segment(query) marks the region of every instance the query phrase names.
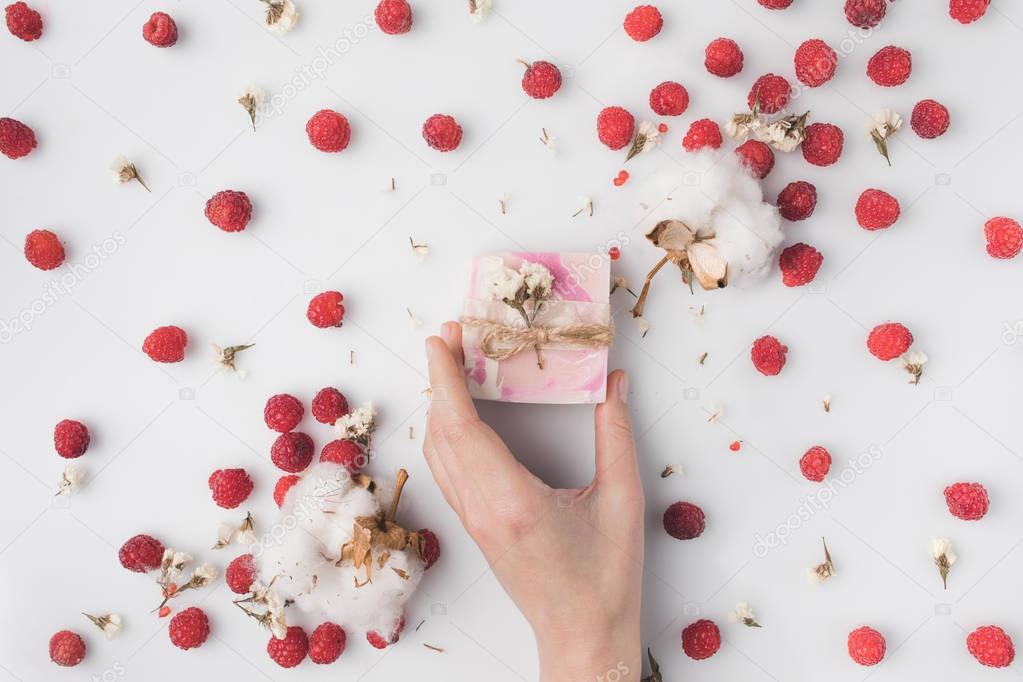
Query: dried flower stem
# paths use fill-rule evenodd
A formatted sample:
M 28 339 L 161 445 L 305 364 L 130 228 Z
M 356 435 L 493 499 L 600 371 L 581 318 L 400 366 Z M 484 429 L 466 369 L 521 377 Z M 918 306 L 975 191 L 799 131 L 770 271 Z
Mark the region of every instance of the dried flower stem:
M 642 316 L 653 278 L 670 260 L 670 255 L 665 255 L 648 273 L 645 278 L 643 287 L 636 303 L 631 312 L 634 318 Z

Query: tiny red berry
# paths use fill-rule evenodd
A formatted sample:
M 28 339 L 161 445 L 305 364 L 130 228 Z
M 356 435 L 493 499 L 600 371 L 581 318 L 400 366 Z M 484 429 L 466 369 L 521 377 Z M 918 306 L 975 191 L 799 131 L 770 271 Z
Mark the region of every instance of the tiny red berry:
M 409 32 L 413 23 L 412 8 L 406 0 L 382 0 L 377 6 L 374 13 L 375 20 L 379 28 L 386 34 L 395 35 Z
M 663 17 L 657 8 L 651 5 L 642 5 L 636 7 L 625 16 L 624 27 L 627 34 L 634 40 L 638 42 L 645 42 L 656 36 L 661 31 L 663 24 Z
M 172 46 L 177 42 L 178 36 L 178 31 L 175 21 L 167 14 L 163 12 L 155 12 L 143 26 L 143 36 L 146 41 L 155 46 L 160 48 L 164 48 Z
M 729 445 L 729 449 L 733 452 L 738 452 L 741 448 L 741 441 L 734 441 Z
M 307 309 L 307 318 L 313 326 L 321 328 L 342 327 L 345 309 L 342 303 L 344 296 L 338 291 L 329 291 L 318 294 L 311 299 Z
M 288 394 L 277 394 L 268 399 L 264 408 L 264 421 L 270 429 L 283 433 L 291 431 L 300 423 L 304 415 L 304 408 L 300 400 Z
M 425 569 L 431 568 L 439 558 L 440 554 L 440 547 L 439 540 L 435 533 L 428 529 L 422 529 L 417 532 L 422 539 L 422 553 L 425 563 Z
M 435 114 L 427 119 L 423 126 L 422 134 L 427 143 L 431 148 L 443 152 L 448 152 L 457 148 L 462 138 L 462 129 L 455 119 L 449 115 Z
M 171 607 L 164 605 L 158 611 L 158 617 L 163 618 L 167 617 L 171 612 Z
M 755 105 L 759 106 L 759 111 L 766 114 L 774 114 L 785 108 L 789 101 L 791 93 L 791 86 L 785 77 L 770 73 L 757 79 L 750 91 L 748 97 L 748 106 L 752 109 Z
M 274 464 L 283 471 L 290 473 L 299 473 L 308 467 L 312 460 L 314 452 L 314 444 L 311 438 L 306 434 L 298 432 L 282 433 L 271 446 L 271 458 Z
M 91 440 L 88 428 L 80 422 L 72 420 L 63 420 L 56 425 L 54 432 L 54 443 L 56 451 L 61 457 L 72 459 L 82 456 L 86 452 Z
M 888 0 L 846 0 L 844 11 L 847 19 L 852 25 L 860 28 L 869 29 L 877 26 L 886 15 L 887 4 Z
M 701 508 L 694 504 L 682 500 L 669 506 L 664 513 L 662 521 L 665 531 L 674 538 L 681 540 L 687 540 L 697 538 L 705 531 L 705 515 Z
M 337 624 L 330 622 L 324 622 L 313 631 L 309 638 L 308 654 L 313 663 L 320 664 L 329 664 L 335 662 L 344 651 L 347 637 L 345 631 Z
M 521 81 L 522 88 L 532 99 L 547 99 L 554 95 L 560 88 L 562 84 L 562 76 L 558 67 L 549 62 L 540 60 L 527 65 Z
M 682 114 L 687 110 L 689 103 L 689 94 L 685 87 L 674 81 L 665 81 L 656 86 L 651 92 L 649 98 L 650 107 L 656 114 L 664 116 L 677 116 Z
M 332 462 L 344 467 L 353 475 L 358 473 L 368 464 L 368 458 L 363 447 L 359 444 L 353 441 L 345 439 L 339 439 L 327 443 L 322 449 L 319 460 L 321 462 Z
M 852 631 L 849 635 L 847 645 L 849 655 L 855 662 L 863 666 L 872 666 L 881 662 L 885 656 L 886 644 L 884 637 L 875 629 L 864 626 Z
M 164 546 L 152 536 L 141 534 L 131 538 L 124 543 L 118 553 L 120 563 L 125 568 L 133 572 L 146 573 L 160 567 L 164 552 Z
M 283 668 L 293 668 L 303 661 L 308 652 L 309 644 L 308 638 L 304 630 L 297 626 L 289 626 L 285 638 L 281 639 L 272 636 L 267 645 L 267 651 L 271 659 Z
M 613 261 L 617 261 L 621 257 L 621 253 L 619 247 L 613 246 L 608 250 L 608 254 L 609 258 Z
M 175 363 L 183 360 L 188 340 L 187 333 L 178 326 L 164 326 L 156 329 L 147 336 L 143 344 L 143 352 L 153 360 L 160 363 Z
M 8 5 L 5 10 L 6 24 L 12 35 L 28 42 L 41 38 L 43 26 L 42 18 L 38 11 L 31 8 L 22 0 Z
M 684 149 L 689 152 L 694 152 L 704 148 L 719 149 L 723 142 L 722 134 L 720 128 L 717 123 L 709 119 L 699 119 L 692 124 L 683 139 L 682 144 Z
M 1015 654 L 1012 640 L 1004 630 L 997 626 L 990 625 L 977 628 L 967 636 L 967 648 L 971 655 L 981 664 L 988 667 L 1001 668 L 1010 666 L 1014 660 Z
M 238 556 L 229 563 L 225 572 L 226 583 L 234 594 L 248 594 L 256 576 L 253 555 L 247 553 Z
M 982 484 L 974 482 L 969 483 L 959 482 L 945 488 L 944 495 L 949 512 L 954 516 L 963 520 L 974 521 L 982 519 L 987 513 L 989 508 L 989 500 L 987 490 Z
M 842 153 L 844 141 L 844 135 L 841 129 L 833 124 L 823 123 L 815 123 L 806 127 L 804 140 L 801 148 L 805 160 L 809 163 L 816 166 L 829 166 L 837 162 Z
M 814 280 L 823 260 L 823 255 L 811 246 L 804 243 L 798 243 L 784 249 L 780 255 L 779 262 L 784 286 L 793 287 L 802 286 Z
M 777 206 L 782 217 L 790 221 L 800 221 L 809 218 L 814 212 L 817 201 L 817 193 L 814 185 L 804 181 L 798 181 L 789 184 L 780 192 L 777 201 Z
M 934 100 L 928 99 L 918 102 L 914 107 L 911 117 L 911 127 L 917 135 L 924 139 L 932 139 L 943 135 L 947 130 L 950 124 L 950 116 L 949 111 L 945 106 Z
M 689 625 L 683 629 L 681 635 L 682 647 L 687 656 L 694 660 L 704 660 L 713 656 L 719 649 L 722 641 L 720 632 L 713 620 L 701 619 Z
M 347 400 L 341 392 L 332 387 L 327 387 L 320 390 L 313 399 L 311 405 L 311 412 L 317 421 L 324 424 L 334 425 L 338 418 L 349 414 L 350 410 Z
M 861 194 L 855 207 L 855 214 L 858 224 L 867 231 L 874 231 L 891 227 L 898 219 L 901 212 L 899 202 L 893 196 L 879 189 L 868 189 Z
M 225 190 L 215 194 L 207 201 L 204 212 L 209 222 L 223 231 L 228 232 L 239 232 L 246 228 L 251 218 L 252 212 L 252 205 L 250 200 L 244 192 L 233 190 Z
M 11 159 L 21 158 L 29 154 L 38 144 L 33 130 L 25 124 L 15 119 L 5 117 L 0 119 L 0 152 Z
M 273 496 L 275 502 L 279 508 L 283 507 L 284 502 L 287 494 L 290 489 L 301 480 L 298 475 L 290 474 L 279 477 L 274 489 Z
M 912 71 L 912 60 L 911 53 L 905 49 L 894 46 L 887 46 L 880 49 L 868 62 L 867 71 L 868 76 L 878 85 L 885 87 L 894 87 L 906 83 Z
M 54 634 L 49 641 L 49 653 L 51 661 L 59 666 L 66 667 L 72 667 L 78 665 L 84 658 L 86 654 L 86 645 L 78 634 L 67 630 L 63 630 Z
M 754 340 L 751 350 L 751 359 L 757 371 L 766 376 L 774 376 L 780 373 L 786 362 L 788 348 L 775 337 L 767 335 Z
M 190 607 L 176 614 L 170 621 L 168 629 L 170 640 L 177 647 L 184 650 L 200 647 L 209 636 L 210 628 L 208 617 L 204 611 L 196 607 Z
M 336 111 L 325 109 L 319 111 L 310 118 L 306 125 L 306 132 L 312 146 L 320 151 L 333 153 L 342 151 L 348 146 L 351 136 L 351 127 L 346 117 Z
M 867 347 L 871 354 L 883 361 L 890 361 L 907 352 L 914 340 L 913 335 L 906 326 L 900 323 L 885 323 L 875 326 L 868 336 Z
M 729 78 L 741 72 L 744 64 L 744 55 L 738 44 L 733 40 L 721 37 L 714 40 L 708 45 L 705 51 L 705 67 L 710 74 L 723 78 Z
M 822 482 L 830 470 L 832 462 L 832 456 L 826 449 L 820 446 L 813 446 L 801 458 L 799 464 L 801 472 L 806 479 L 815 482 Z
M 734 150 L 742 165 L 748 169 L 755 177 L 762 180 L 770 173 L 775 163 L 774 151 L 765 143 L 757 140 L 748 140 Z
M 787 9 L 793 2 L 793 0 L 758 0 L 760 5 L 768 9 L 774 10 Z
M 987 243 L 987 253 L 995 259 L 1007 259 L 1016 257 L 1023 248 L 1023 229 L 1018 222 L 1006 217 L 996 217 L 986 222 L 984 232 Z
M 613 106 L 605 108 L 598 114 L 597 121 L 598 140 L 612 150 L 620 150 L 632 142 L 635 125 L 634 116 L 622 107 Z
M 48 271 L 58 267 L 65 261 L 65 250 L 56 234 L 48 230 L 34 230 L 26 236 L 24 247 L 24 254 L 29 263 L 40 270 Z
M 405 619 L 403 614 L 397 622 L 387 638 L 376 631 L 371 631 L 366 634 L 367 641 L 375 648 L 379 649 L 383 649 L 392 644 L 396 643 L 399 639 L 401 633 L 405 627 Z
M 821 39 L 812 39 L 802 43 L 795 53 L 794 61 L 796 74 L 799 81 L 810 87 L 819 87 L 832 79 L 836 71 L 838 63 L 837 52 Z
M 229 509 L 237 508 L 240 504 L 246 500 L 253 490 L 254 485 L 248 473 L 242 467 L 232 469 L 222 469 L 214 471 L 208 479 L 208 486 L 211 491 L 213 501 L 222 508 Z
M 952 18 L 963 24 L 968 24 L 978 20 L 984 16 L 990 4 L 991 0 L 950 0 L 949 13 Z

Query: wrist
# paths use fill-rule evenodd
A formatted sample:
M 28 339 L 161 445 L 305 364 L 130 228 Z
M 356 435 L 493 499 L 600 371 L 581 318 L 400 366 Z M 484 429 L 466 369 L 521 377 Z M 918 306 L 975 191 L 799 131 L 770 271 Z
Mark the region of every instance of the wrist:
M 642 676 L 641 649 L 638 624 L 634 627 L 614 629 L 594 637 L 538 637 L 538 649 L 540 664 L 540 678 L 542 682 L 639 682 Z

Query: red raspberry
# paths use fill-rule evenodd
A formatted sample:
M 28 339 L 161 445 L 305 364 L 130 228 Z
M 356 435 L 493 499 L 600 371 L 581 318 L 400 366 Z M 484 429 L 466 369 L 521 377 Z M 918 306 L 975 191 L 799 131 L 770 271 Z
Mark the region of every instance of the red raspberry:
M 458 147 L 462 138 L 462 129 L 452 116 L 440 114 L 435 114 L 427 119 L 423 126 L 422 134 L 428 145 L 432 148 L 442 152 L 452 151 Z
M 613 106 L 602 109 L 597 118 L 597 126 L 598 138 L 604 145 L 613 150 L 622 149 L 632 141 L 635 124 L 634 116 L 622 107 Z
M 996 259 L 1008 259 L 1017 256 L 1023 248 L 1023 229 L 1017 221 L 1005 217 L 996 217 L 986 222 L 984 231 L 987 242 L 987 253 Z
M 795 53 L 794 61 L 796 74 L 799 81 L 810 87 L 818 87 L 832 79 L 837 69 L 838 61 L 837 53 L 826 43 L 819 39 L 812 39 L 802 43 Z
M 987 10 L 991 0 L 950 0 L 950 5 L 949 12 L 951 17 L 963 24 L 969 24 L 983 17 Z
M 118 554 L 120 562 L 124 568 L 134 572 L 145 573 L 160 567 L 164 552 L 164 547 L 158 540 L 148 535 L 140 534 L 129 539 L 121 547 Z
M 311 405 L 312 414 L 317 421 L 324 424 L 334 425 L 339 418 L 350 413 L 349 405 L 344 395 L 336 389 L 331 387 L 327 387 L 320 390 L 313 399 Z
M 345 308 L 342 303 L 344 296 L 338 291 L 329 291 L 318 294 L 312 298 L 307 309 L 307 319 L 316 327 L 321 328 L 342 327 Z
M 201 646 L 206 640 L 210 633 L 210 626 L 208 618 L 204 611 L 196 607 L 190 607 L 178 613 L 171 619 L 168 630 L 171 642 L 180 649 L 187 650 Z
M 773 10 L 786 9 L 792 4 L 793 0 L 758 0 L 759 4 L 765 8 Z
M 364 466 L 368 463 L 368 459 L 361 445 L 351 440 L 339 439 L 326 444 L 322 450 L 319 460 L 321 462 L 332 462 L 344 467 L 353 475 L 359 473 Z
M 172 18 L 167 14 L 162 12 L 155 12 L 143 26 L 143 36 L 146 41 L 155 46 L 160 48 L 164 48 L 172 46 L 177 42 L 178 34 L 176 24 Z
M 340 152 L 348 146 L 351 135 L 351 129 L 347 118 L 334 110 L 325 109 L 319 111 L 310 118 L 306 126 L 306 132 L 312 146 L 323 152 Z
M 183 360 L 188 338 L 186 332 L 177 326 L 164 326 L 156 329 L 147 336 L 143 344 L 143 350 L 152 360 L 162 363 L 174 363 Z
M 530 64 L 526 64 L 526 70 L 522 78 L 521 85 L 526 94 L 535 99 L 545 99 L 554 95 L 560 88 L 562 84 L 562 76 L 558 67 L 548 61 L 536 61 Z
M 244 192 L 232 190 L 226 190 L 217 193 L 207 201 L 205 208 L 205 215 L 210 222 L 225 232 L 238 232 L 244 230 L 251 219 L 252 207 L 250 200 Z
M 827 475 L 830 469 L 832 462 L 832 456 L 826 449 L 820 446 L 813 446 L 801 458 L 799 464 L 801 472 L 806 479 L 815 482 L 822 482 Z
M 303 471 L 311 463 L 314 451 L 314 443 L 308 435 L 298 432 L 290 432 L 282 434 L 276 439 L 271 448 L 271 458 L 274 464 L 283 471 L 290 473 L 297 473 Z
M 773 151 L 766 143 L 755 140 L 748 140 L 734 150 L 741 162 L 757 179 L 764 179 L 774 167 L 775 159 Z
M 651 5 L 639 5 L 626 15 L 624 22 L 624 28 L 627 34 L 634 40 L 638 42 L 644 42 L 654 37 L 661 31 L 663 24 L 663 17 L 657 8 Z
M 273 497 L 276 503 L 279 508 L 283 507 L 286 495 L 293 486 L 300 481 L 300 477 L 290 473 L 289 475 L 281 476 L 277 482 L 273 493 Z
M 680 540 L 694 539 L 702 535 L 705 527 L 705 515 L 701 508 L 688 502 L 680 501 L 669 506 L 663 514 L 663 526 L 666 532 L 673 537 Z
M 34 132 L 30 127 L 15 119 L 5 117 L 0 119 L 0 152 L 11 159 L 17 159 L 25 156 L 31 152 L 37 145 Z
M 33 231 L 26 236 L 24 247 L 24 254 L 29 263 L 39 269 L 45 271 L 55 269 L 65 261 L 65 250 L 58 237 L 51 231 L 42 229 Z
M 783 283 L 789 287 L 803 286 L 814 279 L 823 261 L 823 255 L 811 246 L 804 243 L 797 243 L 783 250 L 779 259 L 779 264 L 782 274 Z
M 406 0 L 381 0 L 374 12 L 376 23 L 385 34 L 395 35 L 409 32 L 412 26 L 413 20 L 411 7 Z
M 255 580 L 256 576 L 254 562 L 252 554 L 247 553 L 238 556 L 229 563 L 226 569 L 225 576 L 226 582 L 231 590 L 237 594 L 248 594 L 252 584 Z
M 368 632 L 366 636 L 367 640 L 374 648 L 383 649 L 389 645 L 397 642 L 405 626 L 405 619 L 403 614 L 392 630 L 388 639 L 386 639 L 378 632 L 374 631 Z
M 264 408 L 264 421 L 270 429 L 283 433 L 291 431 L 300 423 L 304 415 L 304 407 L 298 399 L 288 394 L 277 394 L 268 399 Z
M 440 554 L 440 547 L 439 540 L 435 533 L 428 529 L 422 529 L 417 532 L 423 540 L 423 548 L 422 552 L 425 563 L 425 569 L 431 568 L 439 558 Z
M 49 653 L 51 661 L 62 667 L 73 667 L 80 663 L 86 655 L 86 645 L 80 636 L 72 631 L 63 630 L 54 634 L 49 641 Z
M 39 12 L 32 9 L 24 2 L 16 2 L 6 7 L 6 20 L 7 26 L 12 35 L 28 42 L 35 40 L 41 37 L 43 26 L 42 18 Z
M 935 100 L 927 99 L 917 103 L 912 111 L 911 120 L 911 126 L 918 136 L 925 139 L 937 138 L 946 132 L 950 123 L 950 114 L 946 107 Z
M 790 221 L 801 221 L 811 216 L 814 212 L 817 200 L 816 188 L 813 184 L 803 181 L 799 181 L 788 184 L 778 195 L 777 206 L 782 217 Z
M 901 85 L 907 81 L 912 71 L 912 60 L 911 53 L 905 49 L 894 46 L 886 46 L 881 49 L 869 60 L 867 68 L 867 75 L 877 84 L 884 87 L 893 87 Z
M 979 520 L 985 516 L 989 507 L 988 493 L 983 485 L 979 483 L 969 483 L 959 482 L 945 488 L 944 493 L 946 503 L 951 514 L 959 519 L 971 521 Z
M 685 112 L 689 104 L 689 94 L 685 87 L 676 82 L 666 81 L 656 86 L 650 93 L 649 102 L 651 109 L 657 114 L 663 116 L 678 116 Z
M 845 4 L 845 14 L 849 22 L 855 26 L 866 29 L 872 28 L 878 25 L 885 16 L 887 7 L 887 0 L 847 0 Z
M 302 628 L 297 626 L 292 626 L 287 629 L 286 637 L 282 640 L 272 636 L 267 645 L 267 652 L 272 660 L 283 668 L 291 668 L 296 666 L 304 660 L 307 654 L 309 647 L 308 637 Z
M 869 231 L 873 231 L 890 227 L 898 220 L 901 212 L 899 202 L 889 194 L 879 189 L 868 189 L 861 194 L 855 206 L 855 214 L 858 224 L 863 228 Z
M 86 426 L 78 421 L 70 420 L 63 420 L 56 425 L 54 432 L 54 443 L 56 451 L 61 457 L 72 459 L 82 456 L 86 451 L 90 443 L 90 434 Z
M 723 140 L 720 128 L 717 123 L 709 119 L 701 119 L 694 122 L 683 139 L 682 144 L 685 149 L 690 152 L 694 152 L 707 147 L 714 149 L 718 149 L 721 147 Z
M 842 153 L 844 138 L 842 130 L 833 124 L 823 123 L 815 123 L 806 127 L 804 140 L 801 147 L 804 158 L 808 163 L 818 166 L 829 166 L 837 162 Z
M 756 369 L 765 376 L 774 376 L 779 374 L 785 364 L 788 348 L 775 337 L 767 335 L 754 340 L 751 351 L 751 359 Z
M 979 627 L 967 636 L 967 649 L 983 666 L 998 668 L 1007 667 L 1013 662 L 1015 654 L 1013 643 L 1010 637 L 999 627 L 991 625 Z
M 708 72 L 719 77 L 726 78 L 736 75 L 743 69 L 744 55 L 738 44 L 733 40 L 721 37 L 714 40 L 708 45 L 705 51 L 705 66 Z
M 346 632 L 338 625 L 331 622 L 324 622 L 313 631 L 309 639 L 309 657 L 315 664 L 330 664 L 337 660 L 344 651 L 346 644 Z
M 900 323 L 887 323 L 876 326 L 868 335 L 867 346 L 870 353 L 883 361 L 889 361 L 898 357 L 905 353 L 913 343 L 914 339 L 907 327 Z
M 751 109 L 759 102 L 759 111 L 766 114 L 773 114 L 785 108 L 789 101 L 791 90 L 790 84 L 784 77 L 770 73 L 757 79 L 750 91 L 748 97 L 748 105 Z
M 247 499 L 254 487 L 251 479 L 245 470 L 240 468 L 222 469 L 214 471 L 208 479 L 208 485 L 212 493 L 213 501 L 219 506 L 226 509 L 234 509 Z
M 864 626 L 852 631 L 848 637 L 848 651 L 851 658 L 857 663 L 863 666 L 874 666 L 883 660 L 886 649 L 886 643 L 884 637 L 877 631 L 872 628 Z
M 687 656 L 695 660 L 702 660 L 712 657 L 719 649 L 722 641 L 719 629 L 713 621 L 705 619 L 701 619 L 685 627 L 681 632 L 682 647 Z

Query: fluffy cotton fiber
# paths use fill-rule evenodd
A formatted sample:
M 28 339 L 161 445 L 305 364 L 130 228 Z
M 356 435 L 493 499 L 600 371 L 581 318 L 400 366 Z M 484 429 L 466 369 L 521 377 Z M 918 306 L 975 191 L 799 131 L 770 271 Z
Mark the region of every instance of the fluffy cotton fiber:
M 254 553 L 260 581 L 267 585 L 273 580 L 273 590 L 281 599 L 294 599 L 294 607 L 309 615 L 309 624 L 329 620 L 348 628 L 390 634 L 402 615 L 404 605 L 414 592 L 423 575 L 424 563 L 415 551 L 391 549 L 383 566 L 377 562 L 385 551 L 373 549 L 372 582 L 366 583 L 365 568 L 355 569 L 350 561 L 335 567 L 342 545 L 352 539 L 354 522 L 357 517 L 371 516 L 389 507 L 391 487 L 378 485 L 375 493 L 356 485 L 343 467 L 327 462 L 310 467 L 299 482 L 289 490 L 283 504 L 279 523 Z
M 658 172 L 644 186 L 641 193 L 641 207 L 646 216 L 643 223 L 647 231 L 662 220 L 681 220 L 701 236 L 714 235 L 707 243 L 714 245 L 719 255 L 728 263 L 728 285 L 743 286 L 764 276 L 774 264 L 777 251 L 783 240 L 780 215 L 775 207 L 765 202 L 761 185 L 741 164 L 732 152 L 701 151 L 683 155 L 681 163 Z

